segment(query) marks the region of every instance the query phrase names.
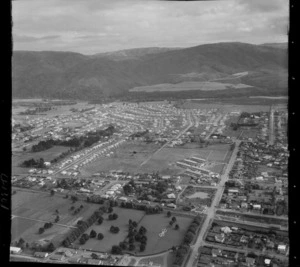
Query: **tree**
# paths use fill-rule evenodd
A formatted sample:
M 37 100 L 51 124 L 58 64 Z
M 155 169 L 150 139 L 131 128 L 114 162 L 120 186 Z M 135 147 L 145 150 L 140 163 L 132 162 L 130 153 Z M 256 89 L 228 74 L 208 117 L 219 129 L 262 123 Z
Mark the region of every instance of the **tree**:
M 136 236 L 134 237 L 136 241 L 140 241 L 141 235 L 140 234 L 136 234 L 138 235 L 134 235 Z
M 44 232 L 44 228 L 42 227 L 40 228 L 39 229 L 39 234 L 45 233 Z
M 111 226 L 110 231 L 110 232 L 114 233 L 118 233 L 120 229 L 118 228 L 120 227 Z
M 147 237 L 146 236 L 142 236 L 140 239 L 140 242 L 143 243 L 147 243 Z
M 176 217 L 174 215 L 172 218 L 173 223 L 174 222 L 176 222 Z
M 127 250 L 127 244 L 124 242 L 120 242 L 119 245 L 120 246 L 122 250 Z
M 59 211 L 56 209 L 55 213 L 56 212 L 58 215 Z
M 72 194 L 71 199 L 73 203 L 77 201 L 78 201 L 78 197 L 73 195 Z
M 81 245 L 85 244 L 86 241 L 84 237 L 82 235 L 81 238 L 80 237 L 79 241 Z
M 93 238 L 95 238 L 97 235 L 96 231 L 92 229 L 90 233 L 90 237 Z
M 48 249 L 51 253 L 52 252 L 55 250 L 55 247 L 52 242 L 48 245 Z
M 50 192 L 50 194 L 52 197 L 55 193 L 56 192 L 52 189 Z
M 167 217 L 171 217 L 171 212 L 169 210 L 167 213 Z
M 98 259 L 98 255 L 94 253 L 92 253 L 91 256 L 92 259 Z
M 135 246 L 132 242 L 129 246 L 129 251 L 133 251 L 135 248 Z
M 146 245 L 142 243 L 140 246 L 140 252 L 143 252 L 144 251 L 146 246 L 144 246 Z
M 169 224 L 171 227 L 174 223 L 174 221 L 170 221 Z
M 98 237 L 97 235 L 98 240 L 102 240 L 104 237 L 105 236 L 101 233 L 98 233 Z
M 20 238 L 18 242 L 18 246 L 22 246 L 25 242 L 26 241 L 22 238 Z
M 112 245 L 111 253 L 114 254 L 121 254 L 122 252 L 122 250 L 119 246 L 115 245 L 113 247 Z
M 100 226 L 103 222 L 103 217 L 102 216 L 98 218 L 98 221 L 97 221 Z
M 110 206 L 109 208 L 108 206 L 107 212 L 109 213 L 113 212 L 113 208 Z
M 187 232 L 187 233 L 184 238 L 184 243 L 190 244 L 194 238 L 194 234 L 190 232 Z
M 55 219 L 55 223 L 57 223 L 60 219 L 61 218 L 57 215 Z

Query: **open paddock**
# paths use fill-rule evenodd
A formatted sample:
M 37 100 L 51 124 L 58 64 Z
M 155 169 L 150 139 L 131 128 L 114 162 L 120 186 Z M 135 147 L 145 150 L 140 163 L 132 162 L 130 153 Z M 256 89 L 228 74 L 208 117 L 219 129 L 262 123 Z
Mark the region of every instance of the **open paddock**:
M 193 145 L 193 147 L 188 148 L 182 147 L 178 147 L 170 148 L 166 147 L 157 153 L 145 164 L 140 167 L 141 172 L 149 172 L 158 171 L 163 174 L 175 175 L 180 173 L 184 170 L 176 165 L 176 162 L 194 156 L 199 157 L 204 159 L 208 156 L 209 152 L 208 150 L 199 148 L 197 145 Z
M 126 172 L 137 172 L 138 168 L 142 162 L 152 155 L 156 150 L 160 148 L 160 146 L 152 143 L 148 144 L 141 142 L 128 141 L 121 146 L 117 148 L 113 156 L 109 157 L 99 157 L 98 159 L 81 169 L 81 172 L 86 175 L 90 175 L 98 172 L 105 171 L 109 171 L 115 169 L 122 170 Z
M 69 150 L 69 148 L 68 147 L 60 146 L 55 146 L 47 150 L 38 152 L 15 152 L 13 156 L 12 157 L 12 162 L 13 170 L 15 167 L 19 167 L 25 160 L 28 160 L 32 158 L 36 160 L 42 158 L 46 161 L 50 161 L 55 158 L 59 156 L 60 154 Z
M 225 166 L 227 165 L 223 163 L 221 164 L 214 164 L 213 166 L 205 168 L 213 172 L 217 173 L 221 175 Z
M 73 204 L 70 199 L 66 199 L 61 196 L 55 195 L 51 197 L 49 193 L 39 192 L 29 192 L 16 189 L 17 193 L 12 196 L 12 215 L 17 217 L 12 218 L 12 226 L 11 230 L 13 238 L 12 241 L 21 237 L 28 242 L 32 242 L 40 239 L 44 237 L 47 239 L 53 239 L 54 243 L 61 241 L 64 235 L 69 228 L 69 226 L 74 226 L 78 219 L 84 219 L 89 217 L 93 212 L 99 208 L 99 205 L 85 202 L 79 200 Z M 39 228 L 44 226 L 45 222 L 51 222 L 53 223 L 57 215 L 55 210 L 58 210 L 58 214 L 61 219 L 57 222 L 63 226 L 55 225 L 49 229 L 45 230 L 44 234 L 37 234 Z M 73 205 L 75 209 L 80 207 L 83 204 L 83 208 L 75 216 L 70 209 Z

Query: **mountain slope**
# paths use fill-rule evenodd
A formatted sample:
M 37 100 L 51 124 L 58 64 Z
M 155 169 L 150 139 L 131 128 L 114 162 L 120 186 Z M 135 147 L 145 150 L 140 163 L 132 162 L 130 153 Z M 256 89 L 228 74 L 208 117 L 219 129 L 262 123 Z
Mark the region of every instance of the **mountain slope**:
M 86 99 L 99 99 L 109 96 L 120 96 L 129 94 L 128 90 L 137 86 L 152 85 L 166 83 L 178 83 L 184 81 L 205 81 L 222 78 L 235 73 L 246 72 L 250 74 L 239 79 L 244 83 L 262 88 L 270 93 L 275 89 L 285 90 L 287 86 L 287 53 L 285 49 L 260 45 L 253 45 L 241 43 L 218 43 L 198 46 L 184 49 L 164 50 L 153 52 L 151 47 L 148 52 L 144 49 L 128 52 L 130 56 L 118 56 L 118 52 L 112 56 L 87 56 L 76 53 L 64 52 L 35 52 L 17 51 L 13 53 L 12 66 L 13 97 L 52 97 Z

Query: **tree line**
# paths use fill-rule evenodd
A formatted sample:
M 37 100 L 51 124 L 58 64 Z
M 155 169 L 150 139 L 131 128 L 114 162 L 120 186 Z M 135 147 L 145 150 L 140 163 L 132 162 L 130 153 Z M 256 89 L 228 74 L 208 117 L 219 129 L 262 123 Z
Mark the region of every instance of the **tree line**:
M 88 147 L 96 143 L 102 139 L 104 137 L 108 137 L 112 135 L 115 131 L 115 127 L 111 125 L 109 127 L 104 130 L 98 130 L 95 132 L 88 132 L 85 136 L 75 137 L 74 137 L 69 140 L 58 140 L 50 139 L 43 141 L 41 141 L 37 144 L 32 146 L 31 152 L 38 152 L 50 149 L 51 148 L 56 145 L 71 147 L 76 148 L 83 148 Z
M 200 227 L 202 222 L 202 218 L 200 216 L 196 216 L 193 220 L 188 229 L 185 235 L 182 243 L 176 251 L 175 258 L 173 265 L 175 267 L 181 266 L 184 260 L 184 259 L 188 253 L 190 246 L 191 243 L 194 239 L 196 235 L 198 230 Z
M 21 167 L 25 167 L 30 168 L 30 167 L 39 168 L 45 168 L 45 162 L 43 158 L 38 159 L 36 160 L 32 158 L 28 160 L 25 160 L 21 165 Z

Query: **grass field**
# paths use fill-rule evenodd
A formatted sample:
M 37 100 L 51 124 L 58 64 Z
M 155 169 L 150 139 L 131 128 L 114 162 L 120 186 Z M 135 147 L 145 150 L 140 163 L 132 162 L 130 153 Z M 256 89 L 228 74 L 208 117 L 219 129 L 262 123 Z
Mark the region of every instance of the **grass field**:
M 180 196 L 180 198 L 178 202 L 179 205 L 184 205 L 182 206 L 188 205 L 192 205 L 192 204 L 196 206 L 199 205 L 205 205 L 209 207 L 210 206 L 213 199 L 215 197 L 216 189 L 206 188 L 188 186 L 183 192 Z
M 15 152 L 13 156 L 12 157 L 12 162 L 13 172 L 15 167 L 20 167 L 18 166 L 26 160 L 33 158 L 36 160 L 42 158 L 46 161 L 50 161 L 61 154 L 69 149 L 68 147 L 59 146 L 56 146 L 44 151 L 32 153 L 33 152 Z M 25 169 L 26 171 L 26 168 L 21 168 L 23 170 Z
M 192 218 L 186 217 L 176 216 L 179 229 L 175 231 L 174 227 L 169 226 L 169 221 L 172 220 L 165 215 L 167 214 L 144 215 L 146 214 L 142 211 L 115 207 L 113 212 L 118 214 L 118 219 L 113 221 L 107 220 L 108 214 L 104 214 L 104 222 L 100 225 L 96 223 L 86 231 L 88 235 L 93 228 L 97 233 L 101 233 L 105 236 L 101 241 L 96 238 L 90 238 L 84 245 L 80 245 L 79 240 L 78 240 L 73 244 L 84 249 L 89 249 L 101 252 L 110 252 L 112 246 L 118 244 L 126 239 L 128 232 L 128 221 L 131 219 L 138 222 L 138 228 L 144 226 L 147 230 L 146 235 L 148 239 L 146 248 L 144 252 L 139 251 L 140 242 L 135 242 L 136 249 L 133 251 L 138 255 L 147 255 L 161 252 L 169 249 L 173 246 L 179 245 L 181 243 L 186 231 L 192 220 Z M 119 233 L 115 234 L 111 233 L 109 230 L 112 225 L 120 228 Z M 159 237 L 159 233 L 165 228 L 168 229 L 164 237 Z
M 139 255 L 144 255 L 161 252 L 171 248 L 173 246 L 180 245 L 183 239 L 185 234 L 188 227 L 192 221 L 192 218 L 188 217 L 179 216 L 175 216 L 177 220 L 176 223 L 181 227 L 177 230 L 170 226 L 169 223 L 171 219 L 166 216 L 166 214 L 157 214 L 153 215 L 146 215 L 142 220 L 138 226 L 144 226 L 147 230 L 147 237 L 148 239 L 146 248 L 144 252 L 138 252 Z M 160 234 L 165 227 L 167 231 L 163 237 L 159 237 L 159 233 Z
M 222 174 L 222 172 L 225 166 L 225 164 L 215 164 L 211 167 L 207 167 L 207 169 L 213 172 L 220 174 Z
M 87 203 L 79 201 L 73 204 L 70 199 L 65 199 L 61 196 L 55 195 L 51 197 L 49 193 L 37 193 L 22 191 L 16 189 L 17 193 L 12 196 L 12 215 L 19 216 L 23 218 L 15 217 L 12 220 L 12 226 L 11 230 L 13 239 L 12 241 L 21 237 L 27 241 L 25 242 L 32 242 L 41 239 L 53 239 L 54 244 L 55 243 L 61 240 L 66 232 L 70 229 L 67 226 L 73 226 L 79 218 L 86 218 L 92 214 L 95 210 L 99 208 L 100 205 Z M 56 216 L 55 212 L 57 208 L 59 212 L 60 219 L 58 223 L 66 226 L 61 226 L 55 225 L 51 228 L 46 230 L 42 235 L 37 234 L 39 228 L 46 223 L 42 221 L 53 222 Z M 78 214 L 74 216 L 69 209 L 73 206 L 77 208 L 83 204 L 83 209 Z
M 79 240 L 74 243 L 75 245 L 85 249 L 90 249 L 103 252 L 110 252 L 112 246 L 117 245 L 127 237 L 128 231 L 128 223 L 129 219 L 139 222 L 145 214 L 143 211 L 114 207 L 113 213 L 118 214 L 118 219 L 111 221 L 107 220 L 108 214 L 104 214 L 104 221 L 100 226 L 96 223 L 87 230 L 86 232 L 88 235 L 93 228 L 97 233 L 101 233 L 105 236 L 101 241 L 96 238 L 90 238 L 84 245 L 80 245 Z M 109 230 L 112 225 L 120 228 L 119 233 L 115 234 L 110 232 Z
M 196 144 L 191 145 L 190 143 L 188 148 L 184 147 L 186 146 L 180 147 L 169 148 L 167 147 L 162 150 L 154 155 L 147 163 L 140 167 L 141 172 L 149 172 L 158 171 L 163 174 L 167 174 L 172 175 L 177 174 L 182 172 L 182 169 L 176 166 L 176 162 L 193 156 L 197 156 L 202 158 L 206 158 L 210 152 L 208 150 L 199 148 Z
M 124 144 L 117 149 L 115 155 L 111 157 L 107 158 L 102 157 L 81 169 L 81 173 L 84 175 L 90 175 L 97 172 L 104 171 L 118 170 L 122 170 L 126 172 L 137 172 L 139 165 L 157 150 L 161 147 L 153 143 L 148 144 L 141 142 L 137 142 L 129 141 Z

